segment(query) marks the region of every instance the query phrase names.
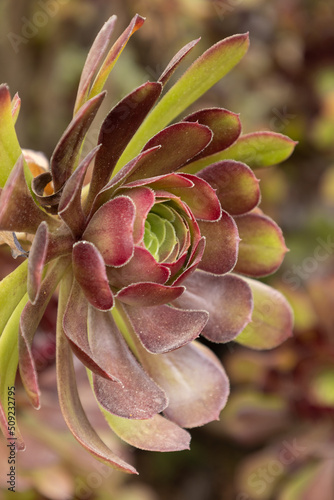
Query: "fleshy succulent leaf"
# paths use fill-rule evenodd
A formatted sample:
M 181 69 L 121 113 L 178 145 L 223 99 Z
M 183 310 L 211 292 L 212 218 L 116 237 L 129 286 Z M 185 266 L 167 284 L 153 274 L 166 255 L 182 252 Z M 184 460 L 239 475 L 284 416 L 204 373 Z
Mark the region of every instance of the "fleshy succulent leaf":
M 153 206 L 155 201 L 155 196 L 153 190 L 146 187 L 137 187 L 139 188 L 128 189 L 124 191 L 125 195 L 129 196 L 134 203 L 136 212 L 134 221 L 133 236 L 134 244 L 138 244 L 141 242 L 144 235 L 145 227 L 145 221 L 150 210 Z
M 109 310 L 113 307 L 114 301 L 112 292 L 109 286 L 104 260 L 101 254 L 93 243 L 84 240 L 74 243 L 72 255 L 72 264 L 74 275 L 85 295 L 88 302 L 101 311 L 105 311 Z
M 59 215 L 65 222 L 70 229 L 74 237 L 80 237 L 84 230 L 86 223 L 86 218 L 83 211 L 81 203 L 81 192 L 86 172 L 91 162 L 99 150 L 100 146 L 98 146 L 90 152 L 73 173 L 65 185 L 60 198 L 58 210 Z
M 151 139 L 145 146 L 144 151 L 149 150 L 156 146 L 162 146 L 155 153 L 144 158 L 147 160 L 137 164 L 135 169 L 128 177 L 128 183 L 137 179 L 143 179 L 172 172 L 178 169 L 187 161 L 203 149 L 211 141 L 212 133 L 208 127 L 195 123 L 181 122 L 170 126 L 164 129 Z
M 40 394 L 37 378 L 35 363 L 32 353 L 32 343 L 36 330 L 48 304 L 58 284 L 69 265 L 70 259 L 65 257 L 55 261 L 48 271 L 41 285 L 39 294 L 34 304 L 28 302 L 24 308 L 20 318 L 19 339 L 19 366 L 21 379 L 27 394 L 32 404 L 35 408 L 39 408 L 40 404 L 39 398 Z
M 235 267 L 235 271 L 248 276 L 259 277 L 268 275 L 276 271 L 281 264 L 285 254 L 287 251 L 281 229 L 277 225 L 271 218 L 257 213 L 250 213 L 235 218 L 241 240 L 239 244 L 238 260 Z
M 53 218 L 37 207 L 28 188 L 25 177 L 23 165 L 23 158 L 22 154 L 17 161 L 0 195 L 0 229 L 3 230 L 32 233 L 36 232 L 38 227 L 44 219 L 50 228 L 56 228 L 59 224 L 57 220 Z
M 124 288 L 117 294 L 116 298 L 126 304 L 138 307 L 149 307 L 161 305 L 171 302 L 179 297 L 184 292 L 185 288 L 181 286 L 182 287 L 173 286 L 173 287 L 155 283 L 147 282 L 143 282 L 141 283 L 134 283 Z
M 239 117 L 239 115 L 225 109 L 219 108 L 209 108 L 200 110 L 186 117 L 183 121 L 196 122 L 207 126 L 213 131 L 213 138 L 210 144 L 206 148 L 190 161 L 190 163 L 194 162 L 202 157 L 206 157 L 223 150 L 227 148 L 237 140 L 241 132 L 241 123 Z M 194 173 L 189 166 L 190 170 L 184 167 L 184 171 Z
M 89 92 L 89 97 L 91 98 L 98 94 L 102 90 L 107 79 L 119 56 L 125 47 L 128 41 L 133 34 L 144 24 L 145 18 L 141 17 L 140 15 L 136 14 L 132 19 L 129 25 L 112 46 L 100 68 Z
M 129 144 L 119 161 L 118 169 L 136 155 L 137 155 L 147 141 L 162 128 L 168 124 L 215 84 L 237 64 L 242 59 L 248 48 L 249 42 L 247 34 L 230 36 L 214 45 L 205 52 L 195 61 L 161 100 L 145 121 Z
M 190 42 L 180 49 L 177 53 L 171 60 L 159 78 L 158 81 L 165 85 L 184 58 L 193 48 L 200 40 L 199 38 Z
M 129 262 L 120 268 L 107 269 L 107 272 L 111 286 L 121 287 L 130 285 L 137 282 L 151 281 L 157 283 L 164 284 L 168 279 L 170 275 L 169 268 L 158 263 L 147 249 L 140 247 L 135 247 L 133 256 Z
M 182 427 L 190 428 L 200 426 L 219 418 L 219 414 L 226 403 L 229 392 L 229 382 L 225 372 L 218 359 L 213 360 L 214 355 L 209 349 L 193 341 L 192 343 L 164 355 L 151 356 L 142 352 L 141 361 L 151 376 L 165 391 L 169 399 L 168 407 L 164 411 L 165 416 Z
M 198 221 L 200 229 L 202 235 L 206 237 L 206 244 L 204 253 L 198 268 L 214 274 L 224 274 L 232 270 L 237 261 L 239 239 L 237 227 L 232 217 L 223 210 L 221 220 L 212 222 L 202 221 Z
M 48 230 L 46 222 L 42 222 L 38 228 L 30 250 L 28 262 L 28 271 L 27 288 L 29 299 L 33 305 L 37 299 L 39 294 L 43 271 L 46 260 L 48 244 Z
M 208 322 L 202 332 L 202 335 L 212 342 L 228 342 L 234 339 L 246 326 L 251 320 L 253 308 L 252 292 L 248 284 L 242 279 L 234 275 L 217 276 L 198 270 L 183 282 L 186 288 L 186 292 L 172 304 L 183 309 L 199 309 L 204 308 L 209 314 Z
M 1 166 L 0 173 L 0 187 L 3 188 L 15 164 L 22 153 L 17 138 L 14 126 L 14 123 L 12 115 L 12 105 L 9 90 L 7 85 L 0 85 L 0 162 Z
M 134 248 L 133 237 L 133 230 L 135 218 L 135 206 L 133 202 L 129 197 L 123 196 L 118 196 L 103 205 L 93 216 L 88 226 L 83 235 L 83 238 L 93 243 L 100 252 L 106 265 L 118 267 L 127 263 L 133 255 Z
M 160 415 L 156 415 L 150 419 L 140 420 L 132 420 L 126 419 L 109 414 L 104 411 L 105 418 L 114 432 L 123 440 L 129 444 L 143 450 L 165 452 L 176 451 L 189 449 L 190 437 L 189 433 L 174 423 Z
M 97 375 L 93 374 L 93 384 L 96 397 L 101 406 L 109 412 L 124 418 L 141 419 L 149 418 L 164 410 L 168 403 L 165 393 L 153 381 L 146 373 L 130 351 L 123 337 L 120 333 L 110 313 L 104 313 L 89 306 L 88 320 L 89 340 L 93 355 L 99 360 L 99 364 L 109 370 L 119 382 L 112 381 Z
M 93 82 L 93 78 L 101 63 L 110 42 L 111 37 L 117 18 L 114 14 L 105 23 L 96 37 L 94 42 L 87 56 L 82 72 L 78 88 L 77 96 L 73 114 L 76 114 L 82 105 L 87 101 L 90 88 Z
M 254 349 L 270 349 L 278 346 L 288 338 L 292 336 L 293 320 L 293 315 L 291 307 L 285 298 L 281 293 L 267 285 L 255 280 L 247 278 L 242 278 L 250 286 L 253 295 L 254 307 L 252 316 L 252 320 L 246 327 L 234 340 L 241 344 Z
M 28 262 L 26 259 L 13 271 L 0 281 L 0 302 L 1 306 L 0 325 L 0 332 L 2 332 L 7 322 L 23 297 L 27 291 L 27 284 Z
M 259 182 L 250 168 L 246 164 L 232 160 L 227 160 L 212 164 L 197 173 L 197 176 L 207 181 L 216 191 L 216 195 L 219 200 L 223 210 L 227 211 L 231 215 L 239 215 L 249 212 L 257 206 L 260 200 L 260 195 Z
M 81 147 L 86 134 L 107 92 L 102 92 L 85 103 L 74 117 L 63 134 L 54 151 L 50 161 L 50 166 L 55 192 L 59 191 L 64 185 L 71 175 L 76 165 Z
M 87 206 L 90 206 L 98 193 L 108 182 L 111 176 L 113 169 L 126 146 L 142 122 L 157 100 L 161 93 L 162 87 L 159 83 L 146 82 L 132 92 L 118 103 L 110 112 L 105 119 L 101 127 L 99 135 L 98 142 L 102 146 L 96 157 L 87 203 Z
M 18 363 L 18 332 L 21 313 L 28 300 L 28 296 L 25 294 L 13 311 L 2 332 L 0 339 L 0 357 L 1 361 L 0 368 L 0 404 L 3 410 L 3 418 L 0 418 L 0 427 L 5 436 L 9 438 L 7 417 L 8 413 L 8 389 L 15 385 Z M 15 425 L 15 436 L 17 439 L 16 445 L 18 449 L 24 449 L 25 446 L 16 423 Z
M 225 150 L 199 160 L 195 162 L 188 169 L 193 173 L 198 171 L 213 163 L 224 160 L 234 160 L 245 163 L 252 169 L 261 168 L 277 164 L 287 159 L 292 153 L 297 143 L 286 136 L 279 133 L 267 131 L 255 132 L 240 136 L 235 143 Z
M 58 396 L 61 410 L 64 418 L 70 430 L 79 443 L 96 458 L 105 463 L 117 469 L 130 473 L 136 473 L 135 469 L 115 455 L 111 451 L 100 438 L 89 421 L 83 409 L 78 393 L 70 346 L 62 328 L 62 319 L 65 311 L 66 303 L 70 293 L 71 285 L 70 279 L 62 280 L 60 289 L 58 310 L 57 333 L 57 346 L 56 351 Z
M 176 309 L 166 305 L 142 308 L 124 305 L 124 309 L 131 324 L 135 332 L 146 349 L 150 352 L 156 354 L 164 353 L 178 348 L 198 337 L 208 320 L 208 313 L 205 311 L 197 311 Z
M 21 100 L 18 94 L 19 93 L 16 93 L 13 98 L 11 102 L 11 109 L 12 117 L 14 125 L 15 125 L 16 122 L 18 117 L 21 105 Z

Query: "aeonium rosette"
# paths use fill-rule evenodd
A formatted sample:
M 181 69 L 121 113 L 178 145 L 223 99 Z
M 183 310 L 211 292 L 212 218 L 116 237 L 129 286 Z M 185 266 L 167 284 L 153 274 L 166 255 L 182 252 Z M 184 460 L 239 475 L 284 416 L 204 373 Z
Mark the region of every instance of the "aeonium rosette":
M 99 131 L 98 144 L 82 160 L 81 153 L 86 134 L 105 96 L 102 88 L 111 69 L 132 33 L 142 25 L 144 19 L 137 15 L 104 57 L 115 21 L 114 16 L 106 23 L 93 44 L 81 77 L 73 119 L 58 143 L 47 167 L 33 152 L 19 149 L 14 127 L 20 102 L 16 95 L 11 103 L 7 85 L 0 86 L 2 117 L 0 124 L 3 191 L 0 200 L 0 230 L 13 233 L 15 245 L 21 247 L 25 233 L 34 235 L 27 260 L 0 283 L 1 314 L 0 357 L 9 352 L 9 361 L 0 368 L 1 423 L 4 434 L 8 433 L 5 387 L 13 385 L 18 364 L 22 383 L 33 405 L 40 407 L 40 394 L 33 354 L 34 335 L 48 303 L 59 285 L 56 357 L 59 401 L 63 415 L 72 433 L 97 458 L 128 472 L 136 471 L 112 453 L 96 434 L 82 407 L 76 386 L 72 352 L 85 365 L 96 398 L 111 428 L 127 442 L 142 449 L 168 451 L 188 448 L 190 435 L 183 429 L 198 426 L 217 418 L 227 399 L 229 386 L 225 372 L 212 352 L 195 340 L 200 334 L 215 342 L 236 341 L 254 348 L 272 348 L 291 334 L 292 322 L 289 306 L 278 292 L 250 278 L 270 274 L 278 268 L 286 250 L 282 234 L 277 225 L 257 208 L 260 198 L 259 183 L 250 167 L 262 167 L 284 160 L 292 151 L 294 143 L 283 135 L 266 132 L 242 135 L 239 116 L 222 108 L 202 109 L 171 125 L 167 125 L 223 76 L 241 59 L 248 47 L 248 35 L 236 35 L 219 42 L 197 59 L 156 105 L 164 86 L 176 68 L 197 42 L 191 42 L 174 57 L 157 82 L 146 82 L 121 100 L 108 114 Z M 23 447 L 22 437 L 18 434 L 18 447 Z

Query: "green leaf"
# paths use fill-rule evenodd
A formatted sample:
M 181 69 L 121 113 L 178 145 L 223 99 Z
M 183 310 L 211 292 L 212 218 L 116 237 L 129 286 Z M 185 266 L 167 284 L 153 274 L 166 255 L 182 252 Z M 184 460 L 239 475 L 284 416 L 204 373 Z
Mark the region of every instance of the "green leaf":
M 293 314 L 290 305 L 282 294 L 264 283 L 251 279 L 243 278 L 248 284 L 252 290 L 254 305 L 252 320 L 241 333 L 234 340 L 238 343 L 254 349 L 270 349 L 278 346 L 288 338 L 292 336 L 293 320 Z
M 0 335 L 4 328 L 13 311 L 27 291 L 28 260 L 26 260 L 0 282 L 0 302 L 1 306 L 0 323 Z
M 213 163 L 223 160 L 234 160 L 245 163 L 253 169 L 266 167 L 280 163 L 288 158 L 292 153 L 297 143 L 286 136 L 275 132 L 263 131 L 243 135 L 233 144 L 228 148 L 220 152 L 204 158 L 190 164 L 186 171 L 193 173 L 198 171 Z
M 13 167 L 21 154 L 21 149 L 18 142 L 14 126 L 14 123 L 12 115 L 12 105 L 8 85 L 0 85 L 0 166 L 1 164 L 0 173 L 0 187 L 3 188 Z
M 7 420 L 8 410 L 8 388 L 14 386 L 16 377 L 18 362 L 18 334 L 20 318 L 23 309 L 28 301 L 28 297 L 26 293 L 20 301 L 11 315 L 4 329 L 0 338 L 0 399 L 4 412 L 5 419 Z M 15 434 L 18 439 L 20 437 L 16 424 Z M 7 434 L 7 429 L 3 429 L 4 434 Z M 18 442 L 18 447 L 21 448 L 22 444 Z
M 219 42 L 210 48 L 199 57 L 189 68 L 161 100 L 145 121 L 129 144 L 119 161 L 116 171 L 122 166 L 139 153 L 142 148 L 151 137 L 167 125 L 208 90 L 224 76 L 242 59 L 248 48 L 249 43 L 248 34 L 242 34 L 229 37 Z

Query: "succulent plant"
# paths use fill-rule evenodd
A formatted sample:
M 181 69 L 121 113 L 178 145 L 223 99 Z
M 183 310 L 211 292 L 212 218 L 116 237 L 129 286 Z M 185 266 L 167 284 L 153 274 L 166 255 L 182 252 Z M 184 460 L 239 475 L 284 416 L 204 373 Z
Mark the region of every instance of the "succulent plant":
M 188 448 L 190 437 L 185 429 L 202 425 L 218 417 L 227 400 L 230 387 L 225 371 L 213 353 L 196 339 L 200 334 L 214 342 L 235 341 L 256 349 L 272 349 L 292 334 L 292 317 L 289 305 L 280 293 L 253 278 L 265 276 L 278 268 L 286 251 L 283 236 L 278 226 L 258 208 L 260 197 L 259 185 L 252 168 L 260 168 L 280 162 L 291 154 L 295 143 L 285 136 L 270 132 L 259 132 L 242 135 L 239 115 L 222 108 L 201 109 L 172 124 L 168 125 L 240 61 L 248 47 L 248 34 L 235 35 L 218 42 L 195 61 L 159 101 L 164 85 L 198 40 L 189 43 L 179 51 L 156 82 L 146 82 L 121 100 L 109 113 L 101 125 L 97 145 L 82 159 L 83 142 L 106 93 L 102 88 L 111 70 L 130 37 L 145 21 L 138 14 L 107 53 L 116 16 L 108 20 L 98 35 L 88 55 L 80 80 L 73 118 L 56 146 L 48 166 L 40 155 L 20 148 L 14 128 L 20 105 L 18 95 L 11 100 L 7 85 L 0 86 L 0 149 L 1 169 L 0 228 L 15 251 L 29 257 L 0 283 L 1 430 L 8 436 L 7 407 L 7 388 L 13 386 L 18 366 L 22 383 L 33 406 L 40 408 L 40 392 L 32 348 L 35 331 L 51 298 L 59 287 L 56 356 L 58 395 L 64 419 L 76 439 L 97 458 L 127 472 L 135 472 L 134 468 L 113 454 L 101 440 L 88 420 L 78 396 L 72 353 L 85 365 L 97 402 L 112 430 L 126 442 L 146 450 L 172 451 Z M 16 428 L 18 448 L 24 448 L 22 437 Z M 23 249 L 25 234 L 33 242 Z

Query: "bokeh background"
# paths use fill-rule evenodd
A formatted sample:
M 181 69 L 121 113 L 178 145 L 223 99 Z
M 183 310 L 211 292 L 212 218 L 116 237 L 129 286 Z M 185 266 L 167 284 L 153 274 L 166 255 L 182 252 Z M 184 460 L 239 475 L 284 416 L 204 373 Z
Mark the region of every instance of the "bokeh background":
M 112 73 L 107 85 L 108 95 L 102 115 L 131 90 L 148 79 L 156 79 L 179 48 L 192 39 L 202 37 L 194 52 L 198 55 L 215 42 L 229 35 L 249 31 L 251 44 L 248 54 L 240 64 L 197 103 L 196 107 L 220 106 L 241 114 L 244 132 L 270 130 L 288 135 L 299 143 L 293 156 L 282 165 L 256 172 L 261 181 L 262 207 L 282 228 L 290 250 L 278 274 L 265 280 L 277 287 L 289 298 L 295 313 L 295 334 L 293 339 L 272 352 L 256 352 L 233 345 L 216 347 L 216 353 L 222 359 L 231 380 L 231 397 L 220 421 L 192 431 L 192 451 L 164 454 L 144 452 L 128 448 L 114 437 L 96 412 L 82 380 L 82 396 L 91 417 L 108 443 L 139 469 L 139 477 L 130 477 L 111 470 L 90 458 L 67 432 L 58 411 L 53 368 L 55 304 L 51 304 L 40 327 L 35 348 L 44 395 L 43 408 L 38 412 L 30 409 L 24 396 L 17 401 L 22 432 L 27 439 L 27 451 L 19 455 L 16 499 L 26 500 L 62 499 L 114 500 L 285 500 L 333 500 L 334 496 L 334 2 L 325 0 L 0 0 L 0 80 L 9 84 L 12 94 L 18 91 L 23 103 L 16 129 L 22 147 L 43 151 L 48 157 L 71 118 L 78 80 L 89 47 L 104 21 L 112 14 L 118 15 L 117 34 L 121 33 L 136 12 L 147 18 L 143 27 L 134 35 Z M 2 247 L 0 278 L 15 264 L 6 250 Z M 0 474 L 0 499 L 13 498 Z M 7 453 L 1 440 L 0 470 L 5 470 Z M 92 128 L 91 141 L 96 140 L 97 126 Z

